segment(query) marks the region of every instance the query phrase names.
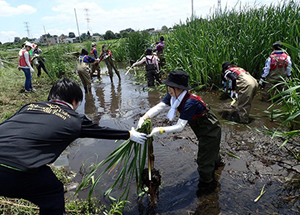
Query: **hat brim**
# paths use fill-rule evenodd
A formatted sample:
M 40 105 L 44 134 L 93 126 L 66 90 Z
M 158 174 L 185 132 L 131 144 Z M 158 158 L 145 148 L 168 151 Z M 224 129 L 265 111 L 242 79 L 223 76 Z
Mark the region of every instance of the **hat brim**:
M 166 85 L 171 87 L 175 87 L 181 89 L 187 90 L 191 89 L 191 86 L 188 85 L 188 86 L 179 85 L 175 83 L 170 81 L 168 79 L 162 82 L 162 83 Z

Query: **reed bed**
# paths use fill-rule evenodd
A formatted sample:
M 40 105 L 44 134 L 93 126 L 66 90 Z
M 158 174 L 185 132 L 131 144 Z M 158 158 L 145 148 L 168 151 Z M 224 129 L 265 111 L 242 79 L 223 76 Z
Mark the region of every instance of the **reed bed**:
M 254 77 L 259 78 L 266 59 L 272 51 L 271 46 L 274 42 L 280 40 L 293 46 L 298 46 L 299 38 L 299 28 L 300 10 L 299 3 L 291 1 L 285 1 L 279 5 L 261 6 L 254 7 L 238 5 L 234 8 L 230 10 L 226 8 L 224 11 L 215 11 L 205 19 L 199 18 L 191 20 L 187 20 L 185 24 L 181 23 L 175 27 L 175 30 L 168 35 L 166 50 L 165 54 L 168 70 L 181 69 L 189 73 L 192 85 L 197 85 L 211 86 L 214 84 L 221 85 L 221 66 L 223 62 L 228 61 L 233 62 L 249 71 Z M 291 53 L 292 59 L 297 59 L 297 55 Z

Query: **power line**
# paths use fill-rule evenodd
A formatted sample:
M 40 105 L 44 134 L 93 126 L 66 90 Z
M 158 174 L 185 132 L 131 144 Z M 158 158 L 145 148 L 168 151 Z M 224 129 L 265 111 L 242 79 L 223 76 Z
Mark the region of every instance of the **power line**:
M 87 23 L 87 32 L 88 32 L 92 31 L 90 29 L 89 23 L 90 23 L 89 13 L 89 9 L 87 8 L 83 9 L 85 10 L 85 12 Z

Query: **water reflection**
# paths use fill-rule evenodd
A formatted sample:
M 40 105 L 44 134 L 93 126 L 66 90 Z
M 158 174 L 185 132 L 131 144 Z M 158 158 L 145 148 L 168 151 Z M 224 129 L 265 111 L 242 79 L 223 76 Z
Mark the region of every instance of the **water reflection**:
M 116 118 L 118 114 L 120 111 L 119 109 L 121 105 L 121 99 L 122 95 L 121 90 L 121 83 L 119 82 L 116 89 L 114 83 L 111 83 L 111 100 L 110 111 L 111 117 Z

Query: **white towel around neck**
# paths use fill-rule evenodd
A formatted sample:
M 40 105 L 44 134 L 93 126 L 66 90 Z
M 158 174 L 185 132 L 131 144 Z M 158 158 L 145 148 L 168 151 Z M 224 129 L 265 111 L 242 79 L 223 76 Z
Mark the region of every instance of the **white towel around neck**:
M 170 100 L 171 107 L 167 115 L 169 120 L 172 121 L 174 118 L 176 113 L 176 109 L 180 104 L 185 95 L 186 95 L 187 91 L 185 89 L 178 97 L 178 98 L 172 96 Z

